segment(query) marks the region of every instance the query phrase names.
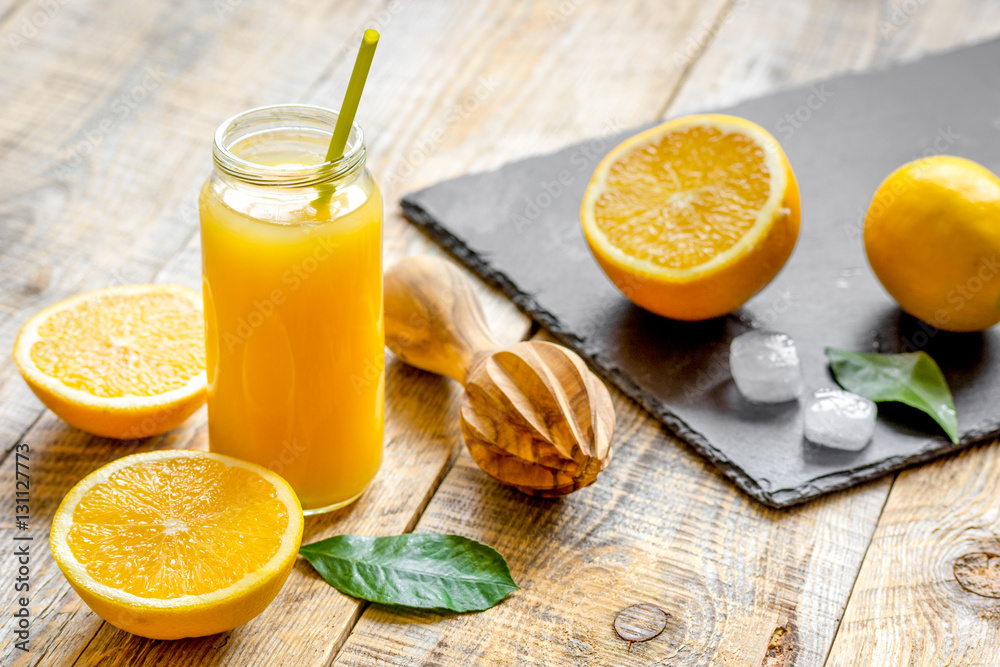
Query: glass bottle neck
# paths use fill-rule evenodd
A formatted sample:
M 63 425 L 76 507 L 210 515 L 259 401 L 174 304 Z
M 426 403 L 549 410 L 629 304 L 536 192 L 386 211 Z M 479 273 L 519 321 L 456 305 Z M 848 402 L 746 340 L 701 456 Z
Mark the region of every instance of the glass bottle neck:
M 343 156 L 337 160 L 325 161 L 325 153 L 338 117 L 338 111 L 311 105 L 277 105 L 252 109 L 233 116 L 222 124 L 216 133 L 213 148 L 213 159 L 218 170 L 228 177 L 250 185 L 290 188 L 330 184 L 353 180 L 364 168 L 366 152 L 362 130 L 357 124 L 353 124 Z

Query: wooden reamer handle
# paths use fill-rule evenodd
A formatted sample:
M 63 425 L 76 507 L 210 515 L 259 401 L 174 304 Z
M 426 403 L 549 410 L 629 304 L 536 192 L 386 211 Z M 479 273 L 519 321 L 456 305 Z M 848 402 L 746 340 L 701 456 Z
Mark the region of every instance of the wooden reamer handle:
M 446 260 L 430 256 L 411 256 L 400 261 L 386 271 L 384 278 L 384 295 L 386 326 L 386 344 L 394 354 L 406 363 L 430 372 L 451 377 L 464 385 L 469 374 L 479 361 L 501 347 L 489 331 L 482 308 L 468 279 L 459 269 Z

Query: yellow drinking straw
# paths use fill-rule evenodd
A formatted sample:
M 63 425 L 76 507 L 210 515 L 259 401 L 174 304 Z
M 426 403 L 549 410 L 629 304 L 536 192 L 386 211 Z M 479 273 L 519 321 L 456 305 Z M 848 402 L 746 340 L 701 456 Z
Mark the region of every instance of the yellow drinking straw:
M 380 35 L 375 29 L 367 29 L 364 34 L 351 76 L 331 139 L 325 159 L 327 163 L 340 159 L 343 155 L 367 78 Z M 322 209 L 328 209 L 335 188 L 328 185 L 319 185 L 320 195 L 310 203 L 318 212 Z
M 326 156 L 326 161 L 331 162 L 337 160 L 343 155 L 373 59 L 374 53 L 380 37 L 379 33 L 373 29 L 366 29 L 362 41 L 340 111 Z

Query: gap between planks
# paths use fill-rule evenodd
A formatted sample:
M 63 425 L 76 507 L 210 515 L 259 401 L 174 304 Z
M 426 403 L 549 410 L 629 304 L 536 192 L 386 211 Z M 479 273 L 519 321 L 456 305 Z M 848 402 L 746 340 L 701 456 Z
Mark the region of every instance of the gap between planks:
M 457 447 L 448 462 L 442 469 L 432 485 L 428 489 L 424 498 L 417 508 L 407 525 L 405 532 L 411 532 L 423 514 L 429 502 L 437 492 L 441 483 L 453 466 L 457 456 Z M 718 36 L 714 34 L 701 45 L 697 52 L 688 62 L 677 83 L 673 88 L 666 101 L 658 113 L 657 117 L 661 117 L 671 105 L 680 92 L 693 68 L 711 43 Z M 355 625 L 367 607 L 366 603 L 358 606 L 353 615 L 352 620 L 346 628 L 331 659 L 333 661 L 347 637 L 353 632 Z M 340 62 L 340 58 L 334 58 L 323 71 L 323 73 L 306 89 L 313 90 L 331 72 L 336 69 L 336 64 Z M 721 17 L 725 17 L 732 9 L 738 0 L 730 0 L 716 17 L 714 23 L 719 21 Z M 176 254 L 163 262 L 153 275 L 159 276 L 163 271 L 177 255 Z M 540 328 L 532 319 L 530 330 L 524 338 L 528 339 L 536 335 Z M 892 486 L 896 480 L 896 476 L 893 476 L 893 481 L 883 500 L 879 516 L 879 520 L 886 506 Z M 44 408 L 38 414 L 20 438 L 44 415 Z M 865 548 L 865 557 L 871 545 L 874 534 L 874 528 Z M 834 634 L 834 641 L 830 643 L 831 651 L 839 629 L 839 620 L 838 627 Z M 353 50 L 344 55 L 344 59 L 353 57 Z M 865 558 L 863 556 L 858 567 L 858 573 Z M 87 645 L 88 647 L 97 633 L 97 631 Z M 853 594 L 853 586 L 857 579 L 856 575 L 851 590 Z M 9 453 L 9 449 L 4 455 L 6 457 Z M 78 657 L 74 664 L 80 661 Z M 182 248 L 178 253 L 183 252 Z M 876 527 L 879 522 L 875 522 Z M 829 658 L 829 649 L 827 655 Z
M 657 109 L 655 117 L 656 121 L 662 121 L 684 87 L 691 73 L 698 62 L 718 36 L 721 26 L 731 14 L 737 2 L 742 0 L 728 0 L 709 25 L 714 26 L 709 35 L 699 47 L 693 56 L 689 58 L 676 83 L 663 104 Z
M 852 582 L 843 606 L 840 617 L 837 621 L 836 627 L 829 643 L 823 665 L 828 665 L 835 647 L 837 646 L 844 619 L 858 583 L 862 569 L 867 559 L 885 512 L 898 480 L 901 471 L 897 471 L 892 475 L 891 480 L 887 489 L 877 518 L 868 537 L 863 554 L 857 565 Z M 937 462 L 953 458 L 954 454 L 935 459 L 924 463 L 923 465 L 933 465 Z
M 4 451 L 2 456 L 0 456 L 0 465 L 5 464 L 8 458 L 20 442 L 23 442 L 26 436 L 38 422 L 44 414 L 47 408 L 42 408 L 37 414 L 18 436 Z
M 155 271 L 151 278 L 154 283 L 167 271 L 174 261 L 184 254 L 195 235 L 200 234 L 200 229 L 196 227 L 176 252 L 164 259 L 162 263 Z M 107 622 L 102 619 L 100 624 L 96 626 L 93 634 L 82 647 L 75 660 L 71 663 L 71 667 L 75 667 L 86 653 L 88 648 L 93 642 Z M 29 427 L 20 435 L 22 439 L 31 429 L 44 415 L 48 408 L 42 408 Z M 6 451 L 4 460 L 0 460 L 0 464 L 6 459 L 6 455 L 13 451 L 13 446 Z M 197 431 L 191 438 L 183 444 L 188 445 L 197 435 Z
M 416 508 L 411 518 L 404 528 L 403 533 L 412 533 L 436 493 L 453 468 L 459 457 L 460 448 L 454 447 L 449 459 L 429 486 L 425 495 Z M 330 660 L 327 664 L 333 666 L 342 648 L 347 641 L 360 619 L 371 603 L 362 600 L 358 605 L 345 630 L 333 643 L 333 649 Z M 529 317 L 529 326 L 525 333 L 520 340 L 525 341 L 535 338 L 542 332 L 542 327 L 537 321 Z M 463 268 L 467 275 L 473 275 L 467 270 Z
M 355 53 L 351 50 L 341 50 L 331 59 L 316 78 L 304 90 L 312 92 L 342 62 L 352 58 Z M 172 263 L 186 251 L 190 242 L 200 231 L 196 226 L 191 234 L 174 254 L 164 259 L 155 270 L 151 278 L 154 282 L 170 267 Z M 432 496 L 456 458 L 454 452 L 446 470 L 436 479 L 433 488 L 423 500 L 417 516 L 411 520 L 406 532 L 410 532 L 429 502 Z M 367 605 L 366 603 L 359 605 L 345 631 L 337 642 L 337 647 L 331 658 L 331 663 L 354 627 Z M 0 463 L 4 462 L 18 442 L 38 423 L 48 409 L 43 407 L 10 447 L 6 448 Z M 76 667 L 94 640 L 107 623 L 103 620 L 96 626 L 92 635 L 83 646 L 70 667 Z M 360 24 L 361 29 L 371 20 L 367 16 Z M 392 0 L 387 0 L 379 5 L 379 9 L 386 7 Z M 0 26 L 7 16 L 0 18 Z
M 838 619 L 823 662 L 824 666 L 828 664 L 838 637 L 848 605 L 853 595 L 860 576 L 861 569 L 867 558 L 874 540 L 874 536 L 881 521 L 893 489 L 899 476 L 899 471 L 892 475 L 891 481 L 886 491 L 879 513 L 874 523 L 856 570 L 845 600 L 843 608 Z
M 459 453 L 459 447 L 453 447 L 448 461 L 441 468 L 438 474 L 429 486 L 423 498 L 415 509 L 413 514 L 403 530 L 403 534 L 412 533 L 427 507 L 450 472 L 458 459 Z M 335 662 L 342 648 L 347 641 L 365 611 L 371 603 L 361 599 L 354 612 L 339 637 L 332 643 L 333 649 L 327 665 L 332 666 Z M 529 336 L 521 339 L 526 340 Z
M 11 4 L 0 16 L 0 30 L 6 27 L 6 25 L 20 10 L 23 6 L 27 4 L 28 0 L 14 0 Z
M 405 526 L 403 533 L 412 532 L 440 485 L 447 476 L 458 457 L 459 450 L 455 448 L 444 466 L 440 469 Z M 353 60 L 356 51 L 352 48 L 338 51 L 336 55 L 304 89 L 309 92 L 316 91 L 331 74 L 345 61 Z M 330 657 L 330 664 L 334 660 L 367 607 L 369 603 L 361 601 L 352 613 L 340 636 L 331 643 L 333 650 Z M 188 251 L 191 241 L 199 232 L 197 226 L 175 253 L 164 259 L 153 272 L 152 281 L 158 280 L 182 254 Z M 108 624 L 102 621 L 95 629 L 90 638 L 83 645 L 71 665 L 79 665 L 90 646 Z M 363 27 L 370 23 L 379 10 L 375 9 L 357 24 Z M 45 414 L 48 409 L 42 408 L 32 421 L 32 425 L 36 424 Z M 525 339 L 534 334 L 535 329 L 527 326 L 521 340 Z M 180 445 L 189 444 L 189 439 Z M 382 6 L 389 6 L 389 0 Z M 480 68 L 476 73 L 480 73 L 484 70 Z M 24 433 L 30 432 L 30 426 Z
M 657 108 L 654 118 L 661 119 L 673 103 L 682 89 L 689 75 L 709 46 L 716 38 L 719 31 L 715 30 L 699 47 L 696 53 L 689 59 L 676 83 L 662 104 Z M 429 504 L 454 466 L 459 457 L 459 449 L 455 447 L 446 465 L 441 470 L 405 528 L 404 533 L 411 533 L 419 522 Z M 370 603 L 363 600 L 358 606 L 344 631 L 335 643 L 328 665 L 334 665 L 339 655 Z M 521 341 L 531 340 L 545 333 L 542 325 L 527 313 L 519 308 L 529 319 L 529 326 Z M 728 0 L 709 24 L 715 25 L 729 15 L 738 0 Z M 874 534 L 874 529 L 866 547 L 866 554 Z M 474 274 L 463 267 L 468 276 Z M 327 67 L 324 76 L 332 70 Z M 884 509 L 888 494 L 882 503 Z M 319 80 L 309 87 L 314 88 Z

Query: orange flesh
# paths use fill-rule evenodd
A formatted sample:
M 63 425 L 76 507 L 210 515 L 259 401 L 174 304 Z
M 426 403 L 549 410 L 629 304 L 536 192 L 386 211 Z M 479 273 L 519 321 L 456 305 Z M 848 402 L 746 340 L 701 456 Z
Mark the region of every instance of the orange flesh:
M 173 294 L 105 295 L 94 302 L 86 302 L 54 314 L 39 327 L 40 340 L 33 344 L 30 353 L 33 362 L 42 373 L 59 380 L 68 386 L 99 397 L 152 396 L 182 387 L 205 368 L 202 313 L 189 301 Z
M 701 265 L 735 245 L 754 225 L 758 213 L 769 197 L 771 183 L 764 150 L 749 137 L 707 126 L 696 126 L 668 133 L 655 141 L 622 156 L 609 169 L 604 192 L 596 199 L 594 210 L 595 221 L 610 243 L 630 256 L 670 269 L 685 269 Z
M 268 563 L 278 551 L 290 518 L 272 483 L 251 470 L 209 459 L 184 457 L 139 463 L 115 472 L 106 482 L 95 485 L 82 497 L 73 514 L 73 524 L 66 539 L 73 554 L 95 580 L 110 587 L 148 599 L 165 599 L 209 593 L 229 586 Z

